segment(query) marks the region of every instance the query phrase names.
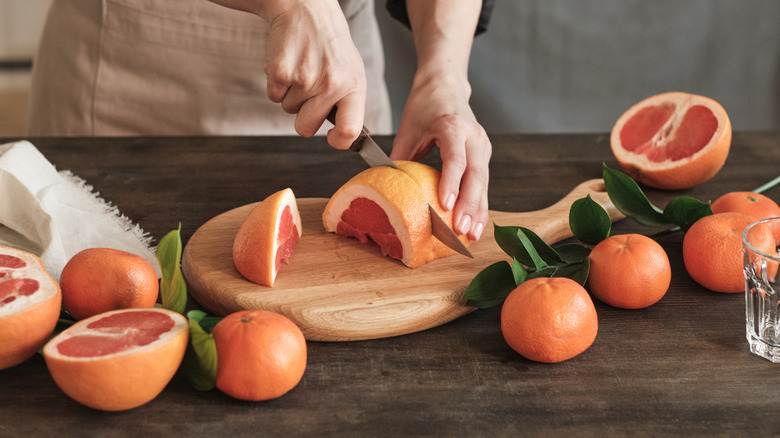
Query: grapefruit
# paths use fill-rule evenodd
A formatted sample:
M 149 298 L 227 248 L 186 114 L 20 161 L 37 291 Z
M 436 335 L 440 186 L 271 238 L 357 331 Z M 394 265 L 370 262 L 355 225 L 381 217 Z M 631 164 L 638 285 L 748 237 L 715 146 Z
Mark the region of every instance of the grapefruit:
M 776 217 L 780 217 L 780 206 L 772 199 L 762 194 L 745 191 L 728 192 L 722 195 L 711 204 L 712 213 L 733 212 L 737 212 L 747 214 L 751 216 L 756 220 L 766 219 Z M 776 241 L 780 243 L 780 222 L 772 222 L 765 225 L 772 229 Z
M 730 147 L 732 134 L 730 121 L 723 107 L 714 100 L 702 96 L 679 92 L 670 92 L 649 97 L 634 105 L 621 115 L 612 129 L 610 142 L 613 153 L 623 171 L 637 181 L 651 187 L 666 189 L 683 189 L 693 187 L 710 179 L 721 169 L 726 160 Z
M 326 231 L 359 239 L 363 243 L 374 242 L 379 246 L 382 254 L 398 260 L 410 268 L 415 268 L 439 258 L 457 254 L 432 235 L 429 204 L 436 210 L 445 222 L 452 228 L 452 211 L 447 211 L 439 204 L 437 192 L 441 173 L 426 164 L 408 161 L 396 161 L 397 169 L 386 166 L 378 166 L 367 169 L 349 180 L 331 197 L 323 213 L 323 223 Z M 467 246 L 471 242 L 463 235 L 458 236 Z
M 56 336 L 44 346 L 43 353 L 48 369 L 58 387 L 69 396 L 78 402 L 98 410 L 117 411 L 135 408 L 152 400 L 162 391 L 175 374 L 184 356 L 189 332 L 187 320 L 180 314 L 161 308 L 136 308 L 112 311 L 96 315 L 78 322 Z
M 212 333 L 217 353 L 217 368 L 216 387 L 229 396 L 242 400 L 259 401 L 277 398 L 288 392 L 298 384 L 304 373 L 307 361 L 307 350 L 305 338 L 298 326 L 285 316 L 265 310 L 247 310 L 231 313 L 214 326 Z
M 155 305 L 159 294 L 159 282 L 155 270 L 144 258 L 126 251 L 109 248 L 89 248 L 79 252 L 70 259 L 63 268 L 60 278 L 60 285 L 63 297 L 63 306 L 77 321 L 103 312 L 128 308 L 147 308 Z
M 233 258 L 235 267 L 245 278 L 254 283 L 270 287 L 273 285 L 282 263 L 288 263 L 302 232 L 301 219 L 294 194 L 291 189 L 287 188 L 271 195 L 258 204 L 250 213 L 239 228 L 234 239 L 233 248 Z
M 21 363 L 33 356 L 46 342 L 54 330 L 61 311 L 61 292 L 58 283 L 49 275 L 40 259 L 32 253 L 12 248 L 0 246 L 0 369 L 8 368 Z
M 712 291 L 724 293 L 734 293 L 743 292 L 745 287 L 745 279 L 743 271 L 743 245 L 742 238 L 745 228 L 756 220 L 752 216 L 736 212 L 725 212 L 706 216 L 696 221 L 685 233 L 682 249 L 685 268 L 692 279 L 702 286 Z M 751 241 L 756 249 L 767 254 L 775 254 L 777 246 L 771 229 L 763 223 L 751 228 Z M 774 272 L 768 272 L 772 278 L 778 267 L 774 265 Z

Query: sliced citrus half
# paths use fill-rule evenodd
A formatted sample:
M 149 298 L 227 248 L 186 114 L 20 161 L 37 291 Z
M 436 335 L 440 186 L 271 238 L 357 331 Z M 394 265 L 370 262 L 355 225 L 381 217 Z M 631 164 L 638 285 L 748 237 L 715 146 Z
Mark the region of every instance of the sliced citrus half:
M 0 369 L 12 367 L 32 357 L 46 342 L 54 330 L 60 314 L 62 297 L 59 285 L 47 272 L 40 258 L 31 253 L 12 248 L 0 246 Z
M 363 243 L 375 242 L 381 249 L 382 254 L 399 260 L 411 269 L 439 258 L 454 255 L 455 251 L 447 247 L 432 235 L 428 204 L 432 205 L 446 223 L 452 228 L 452 211 L 446 211 L 439 203 L 437 194 L 440 172 L 424 164 L 408 161 L 396 161 L 397 169 L 386 166 L 371 167 L 346 182 L 331 198 L 323 211 L 323 223 L 326 231 L 357 238 Z M 468 246 L 469 240 L 463 235 L 458 236 Z
M 233 260 L 238 271 L 249 281 L 262 285 L 272 287 L 282 263 L 288 263 L 302 232 L 301 219 L 293 191 L 288 188 L 271 195 L 258 204 L 250 213 L 239 228 L 234 239 L 233 248 Z
M 616 159 L 625 173 L 647 186 L 664 189 L 686 189 L 702 183 L 713 177 L 722 167 L 726 160 L 730 147 L 732 134 L 730 121 L 723 107 L 712 99 L 702 96 L 679 92 L 669 92 L 650 97 L 634 105 L 621 116 L 613 127 L 611 135 L 611 148 Z
M 130 409 L 143 405 L 159 395 L 175 374 L 183 358 L 189 334 L 188 322 L 181 314 L 161 308 L 136 308 L 105 312 L 80 321 L 60 333 L 45 345 L 43 353 L 49 371 L 59 388 L 76 401 L 92 408 L 107 411 L 117 411 Z

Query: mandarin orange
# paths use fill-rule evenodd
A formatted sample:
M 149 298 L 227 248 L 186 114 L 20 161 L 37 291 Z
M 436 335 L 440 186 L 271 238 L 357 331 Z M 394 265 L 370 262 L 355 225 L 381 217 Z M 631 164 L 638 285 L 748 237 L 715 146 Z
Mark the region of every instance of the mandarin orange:
M 501 330 L 506 341 L 512 349 L 527 359 L 539 362 L 554 363 L 570 359 L 580 354 L 589 348 L 595 340 L 598 330 L 598 318 L 593 302 L 585 289 L 575 281 L 562 277 L 538 277 L 523 282 L 508 295 L 501 310 Z
M 722 195 L 713 202 L 711 206 L 713 213 L 732 212 L 737 212 L 747 214 L 758 220 L 776 217 L 780 217 L 780 206 L 772 199 L 762 194 L 746 191 L 736 191 L 727 193 Z M 775 222 L 767 225 L 772 229 L 776 241 L 780 242 L 780 222 Z
M 216 387 L 227 395 L 242 400 L 259 401 L 277 398 L 288 392 L 298 384 L 304 373 L 307 361 L 306 341 L 302 332 L 293 322 L 284 316 L 266 310 L 246 310 L 231 313 L 218 322 L 212 331 L 217 353 L 217 370 Z

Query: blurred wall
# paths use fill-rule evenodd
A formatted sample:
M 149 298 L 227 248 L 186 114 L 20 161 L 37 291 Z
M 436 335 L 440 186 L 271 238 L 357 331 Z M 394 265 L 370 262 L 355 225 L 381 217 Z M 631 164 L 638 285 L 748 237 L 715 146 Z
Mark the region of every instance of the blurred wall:
M 608 132 L 618 117 L 635 102 L 654 94 L 669 91 L 684 91 L 708 96 L 720 102 L 729 114 L 734 130 L 780 130 L 780 0 L 497 0 L 488 32 L 478 37 L 473 48 L 470 67 L 473 109 L 488 133 L 523 132 Z M 415 67 L 413 41 L 408 30 L 390 18 L 384 8 L 384 0 L 375 0 L 385 43 L 387 63 L 386 75 L 390 89 L 396 128 Z

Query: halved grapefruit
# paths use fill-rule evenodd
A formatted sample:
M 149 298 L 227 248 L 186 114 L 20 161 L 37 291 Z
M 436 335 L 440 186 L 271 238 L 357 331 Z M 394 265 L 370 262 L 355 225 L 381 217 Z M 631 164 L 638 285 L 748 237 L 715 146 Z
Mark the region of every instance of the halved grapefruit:
M 41 260 L 34 254 L 12 248 L 0 246 L 0 369 L 12 367 L 32 357 L 46 342 L 55 328 L 60 314 L 62 297 L 59 285 L 47 272 Z
M 614 155 L 624 172 L 636 180 L 650 187 L 675 190 L 689 188 L 709 180 L 721 169 L 726 160 L 730 147 L 732 134 L 730 121 L 722 106 L 711 98 L 680 92 L 669 92 L 650 97 L 634 105 L 621 116 L 613 127 L 611 135 L 611 147 Z
M 98 410 L 117 411 L 130 409 L 143 405 L 159 395 L 175 374 L 184 356 L 189 333 L 188 322 L 181 314 L 161 308 L 136 308 L 105 312 L 80 321 L 57 335 L 44 346 L 43 353 L 48 368 L 55 382 L 63 392 L 78 402 Z
M 282 262 L 288 263 L 302 232 L 301 219 L 294 194 L 291 189 L 287 188 L 271 195 L 258 204 L 250 213 L 240 227 L 234 239 L 233 250 L 233 260 L 238 271 L 250 281 L 262 285 L 272 287 Z
M 428 204 L 432 205 L 446 223 L 452 228 L 452 211 L 447 211 L 439 204 L 437 192 L 440 173 L 431 167 L 417 162 L 405 161 L 396 161 L 397 169 L 386 166 L 372 167 L 355 176 L 346 183 L 331 197 L 323 213 L 323 223 L 326 231 L 357 238 L 363 243 L 374 242 L 378 244 L 383 254 L 399 260 L 411 269 L 439 258 L 454 255 L 455 251 L 447 247 L 432 235 Z M 470 243 L 464 234 L 459 236 L 465 245 Z

